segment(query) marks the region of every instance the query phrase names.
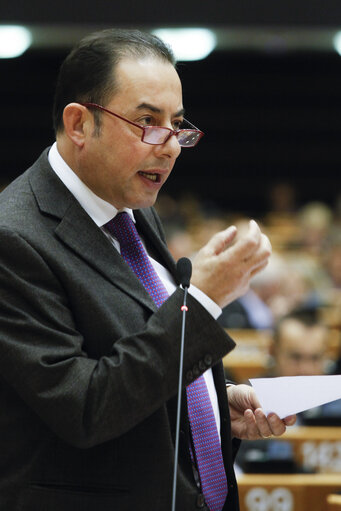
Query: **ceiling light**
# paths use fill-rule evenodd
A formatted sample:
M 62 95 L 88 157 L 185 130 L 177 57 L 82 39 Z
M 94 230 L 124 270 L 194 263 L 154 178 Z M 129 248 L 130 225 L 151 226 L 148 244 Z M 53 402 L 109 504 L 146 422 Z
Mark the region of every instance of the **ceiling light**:
M 333 38 L 333 44 L 334 48 L 341 57 L 341 32 L 337 32 L 335 36 Z
M 17 57 L 24 53 L 30 45 L 32 40 L 32 36 L 30 31 L 23 26 L 7 25 L 2 25 L 0 28 L 0 58 L 12 58 Z
M 171 46 L 177 60 L 181 61 L 198 60 L 204 59 L 206 57 L 212 52 L 216 45 L 216 36 L 212 30 L 201 28 L 173 28 L 175 29 L 166 28 L 164 29 L 157 29 L 153 31 L 153 34 L 157 36 L 166 43 Z

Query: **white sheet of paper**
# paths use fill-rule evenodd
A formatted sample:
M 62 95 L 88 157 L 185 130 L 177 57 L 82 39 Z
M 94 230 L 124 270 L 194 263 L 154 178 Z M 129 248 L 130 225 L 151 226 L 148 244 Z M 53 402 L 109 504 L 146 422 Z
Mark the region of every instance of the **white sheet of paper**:
M 265 413 L 275 412 L 281 418 L 333 401 L 337 399 L 341 398 L 341 375 L 324 375 L 320 376 L 301 376 L 266 378 L 257 378 L 249 380 L 256 393 L 258 398 Z

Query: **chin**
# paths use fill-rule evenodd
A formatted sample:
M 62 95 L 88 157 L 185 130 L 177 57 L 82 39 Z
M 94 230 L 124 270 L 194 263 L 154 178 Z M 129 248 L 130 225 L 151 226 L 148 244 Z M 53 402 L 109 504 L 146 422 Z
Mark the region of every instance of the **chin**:
M 132 201 L 130 206 L 126 206 L 132 209 L 141 209 L 151 207 L 155 204 L 157 198 L 157 194 L 156 196 L 149 197 L 139 200 Z

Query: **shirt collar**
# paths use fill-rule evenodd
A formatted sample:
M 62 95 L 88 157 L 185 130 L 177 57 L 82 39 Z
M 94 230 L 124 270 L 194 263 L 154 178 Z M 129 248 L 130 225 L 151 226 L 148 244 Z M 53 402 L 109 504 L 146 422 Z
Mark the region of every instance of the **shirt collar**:
M 98 226 L 102 226 L 115 217 L 118 212 L 117 208 L 112 205 L 98 196 L 88 187 L 85 184 L 68 165 L 61 156 L 57 148 L 57 144 L 55 141 L 50 150 L 48 156 L 49 162 L 53 170 L 87 213 Z M 133 211 L 127 207 L 118 211 L 126 211 L 131 217 L 134 222 L 135 222 Z

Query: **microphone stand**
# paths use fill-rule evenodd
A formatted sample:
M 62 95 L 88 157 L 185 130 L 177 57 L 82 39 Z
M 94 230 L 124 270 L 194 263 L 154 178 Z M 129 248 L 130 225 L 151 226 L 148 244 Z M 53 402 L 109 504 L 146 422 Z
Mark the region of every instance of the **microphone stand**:
M 187 300 L 188 286 L 183 284 L 184 290 L 184 297 L 183 304 L 181 308 L 182 312 L 182 327 L 181 336 L 180 355 L 179 372 L 178 393 L 177 410 L 176 429 L 175 444 L 174 467 L 173 479 L 172 502 L 172 511 L 175 511 L 177 480 L 178 455 L 179 447 L 180 418 L 181 412 L 182 378 L 183 380 L 183 363 L 184 349 L 185 329 L 186 313 L 188 310 L 186 303 Z

